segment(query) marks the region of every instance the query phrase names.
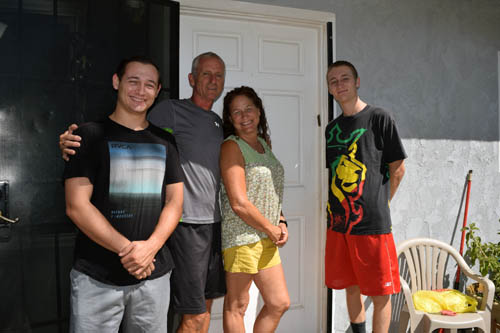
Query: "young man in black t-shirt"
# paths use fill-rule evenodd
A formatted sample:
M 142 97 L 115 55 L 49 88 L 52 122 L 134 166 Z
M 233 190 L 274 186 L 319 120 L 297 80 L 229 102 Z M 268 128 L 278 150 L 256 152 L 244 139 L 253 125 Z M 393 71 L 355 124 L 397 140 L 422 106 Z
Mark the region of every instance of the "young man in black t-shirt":
M 71 273 L 71 300 L 70 331 L 75 332 L 94 332 L 117 331 L 121 321 L 124 332 L 166 332 L 167 315 L 170 295 L 170 272 L 174 266 L 170 252 L 165 243 L 175 228 L 181 216 L 183 199 L 183 177 L 173 136 L 146 121 L 146 112 L 153 103 L 160 89 L 159 70 L 149 59 L 136 57 L 122 61 L 113 79 L 113 86 L 118 92 L 116 108 L 108 118 L 101 122 L 82 124 L 78 130 L 83 142 L 76 155 L 67 163 L 64 171 L 67 214 L 80 230 L 76 240 L 74 264 Z
M 208 332 L 210 321 L 211 307 L 214 299 L 223 296 L 226 292 L 225 279 L 221 251 L 220 213 L 218 202 L 218 193 L 220 185 L 219 159 L 220 145 L 223 140 L 221 118 L 211 110 L 214 103 L 224 90 L 225 65 L 223 60 L 214 52 L 205 52 L 194 58 L 192 64 L 192 72 L 188 76 L 189 82 L 193 89 L 191 98 L 180 100 L 165 100 L 154 107 L 148 115 L 148 120 L 175 135 L 184 176 L 184 203 L 182 220 L 168 241 L 176 267 L 171 276 L 172 296 L 172 309 L 182 316 L 177 332 Z M 81 147 L 81 138 L 72 132 L 78 127 L 73 123 L 60 137 L 60 145 L 65 161 L 77 153 L 72 147 Z
M 397 256 L 391 230 L 389 203 L 395 193 L 404 174 L 404 161 L 406 154 L 393 119 L 385 110 L 365 104 L 358 96 L 357 92 L 360 82 L 356 69 L 350 62 L 338 61 L 329 66 L 327 74 L 328 89 L 342 109 L 342 114 L 326 126 L 326 160 L 329 171 L 329 191 L 327 210 L 327 239 L 325 253 L 325 282 L 328 287 L 334 289 L 345 289 L 347 306 L 353 332 L 365 332 L 365 312 L 361 295 L 371 296 L 374 305 L 373 316 L 373 332 L 388 332 L 391 314 L 390 295 L 399 292 L 400 288 Z

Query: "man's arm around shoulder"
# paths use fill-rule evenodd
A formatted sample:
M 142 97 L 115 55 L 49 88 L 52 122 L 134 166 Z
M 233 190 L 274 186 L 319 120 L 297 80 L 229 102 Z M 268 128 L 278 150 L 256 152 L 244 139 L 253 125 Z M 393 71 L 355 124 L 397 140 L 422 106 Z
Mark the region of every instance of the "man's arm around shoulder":
M 176 227 L 182 215 L 183 195 L 183 182 L 168 184 L 166 188 L 165 203 L 154 231 L 148 239 L 144 241 L 133 241 L 119 253 L 122 264 L 129 273 L 135 276 L 142 274 L 153 261 L 156 254 L 161 248 L 170 236 Z

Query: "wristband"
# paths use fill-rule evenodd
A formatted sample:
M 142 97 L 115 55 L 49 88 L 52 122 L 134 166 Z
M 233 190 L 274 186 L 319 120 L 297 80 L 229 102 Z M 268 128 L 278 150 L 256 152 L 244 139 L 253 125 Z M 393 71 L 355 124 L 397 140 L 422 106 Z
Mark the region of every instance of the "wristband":
M 285 224 L 285 225 L 288 229 L 288 225 L 286 220 L 279 220 L 280 225 L 281 223 Z

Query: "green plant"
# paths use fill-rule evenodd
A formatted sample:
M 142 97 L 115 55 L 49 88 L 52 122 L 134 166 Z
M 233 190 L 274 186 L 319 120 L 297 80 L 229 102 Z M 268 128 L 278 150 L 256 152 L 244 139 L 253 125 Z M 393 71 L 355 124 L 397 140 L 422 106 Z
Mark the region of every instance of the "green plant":
M 469 258 L 472 265 L 475 265 L 477 260 L 479 266 L 479 270 L 482 275 L 488 277 L 495 285 L 495 300 L 500 303 L 500 242 L 496 243 L 490 242 L 483 242 L 481 238 L 475 233 L 480 229 L 473 223 L 465 228 L 466 232 L 466 239 L 467 249 L 465 256 Z M 499 236 L 500 232 L 498 232 Z

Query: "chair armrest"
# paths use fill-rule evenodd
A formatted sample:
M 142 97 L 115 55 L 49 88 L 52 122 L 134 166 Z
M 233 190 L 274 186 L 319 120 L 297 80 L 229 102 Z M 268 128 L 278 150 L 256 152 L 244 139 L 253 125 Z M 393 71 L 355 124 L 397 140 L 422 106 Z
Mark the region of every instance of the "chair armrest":
M 488 309 L 492 309 L 494 295 L 495 291 L 495 287 L 492 281 L 486 277 L 484 277 L 473 272 L 472 270 L 465 261 L 462 256 L 461 257 L 458 253 L 450 253 L 455 259 L 457 263 L 460 268 L 461 272 L 471 279 L 476 281 L 483 285 L 483 298 L 480 306 L 480 310 L 485 310 L 488 305 Z
M 483 285 L 483 295 L 481 303 L 479 309 L 480 310 L 484 311 L 487 307 L 492 310 L 493 301 L 495 292 L 495 287 L 492 281 L 486 277 L 476 274 L 466 274 L 469 278 Z
M 415 307 L 414 307 L 412 295 L 410 288 L 406 280 L 401 276 L 400 277 L 400 282 L 403 293 L 405 298 L 409 313 L 412 315 L 414 315 L 416 311 Z

